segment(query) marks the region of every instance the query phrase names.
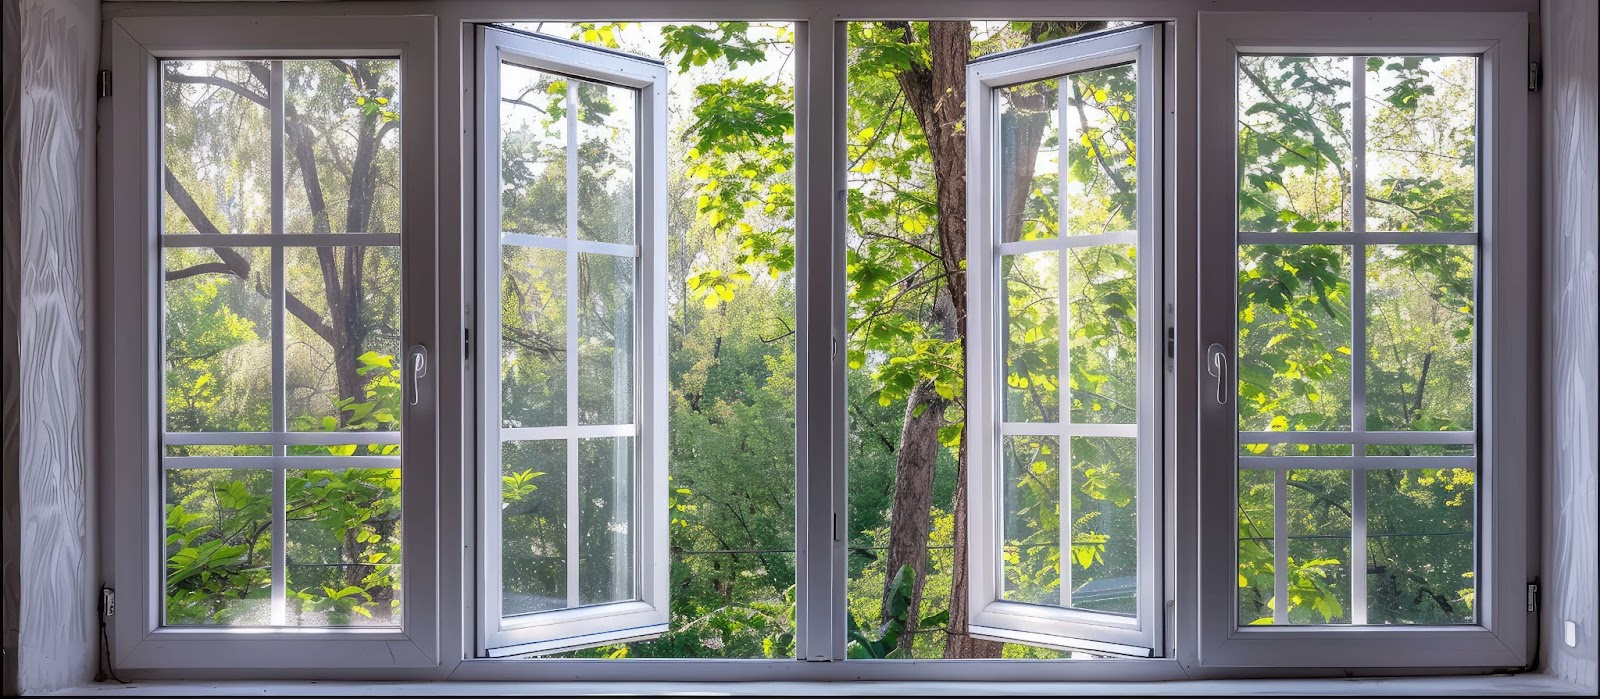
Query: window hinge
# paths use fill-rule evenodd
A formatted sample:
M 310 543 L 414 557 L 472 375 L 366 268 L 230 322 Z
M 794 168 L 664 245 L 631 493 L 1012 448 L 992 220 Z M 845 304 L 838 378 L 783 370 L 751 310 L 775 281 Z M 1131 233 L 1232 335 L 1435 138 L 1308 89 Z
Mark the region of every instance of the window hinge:
M 471 332 L 470 328 L 464 328 L 464 356 L 468 358 L 472 357 Z
M 833 541 L 842 541 L 841 533 L 840 518 L 838 513 L 833 513 L 832 527 L 833 531 Z
M 111 71 L 107 70 L 102 70 L 98 72 L 97 81 L 97 98 L 105 98 L 111 96 L 112 92 Z
M 102 587 L 100 591 L 100 601 L 99 608 L 102 618 L 109 618 L 114 616 L 116 610 L 115 603 L 115 593 L 114 589 L 107 587 Z
M 1538 583 L 1529 583 L 1527 586 L 1526 611 L 1531 613 L 1538 611 L 1538 605 L 1539 587 Z
M 1538 62 L 1529 62 L 1528 83 L 1528 91 L 1538 91 L 1541 83 L 1541 64 Z

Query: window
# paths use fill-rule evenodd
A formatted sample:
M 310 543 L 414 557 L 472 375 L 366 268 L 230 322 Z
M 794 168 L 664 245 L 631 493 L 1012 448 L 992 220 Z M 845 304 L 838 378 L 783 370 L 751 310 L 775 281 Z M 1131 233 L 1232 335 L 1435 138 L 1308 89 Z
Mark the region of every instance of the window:
M 968 328 L 969 569 L 972 634 L 983 637 L 1147 657 L 1159 646 L 1158 470 L 1156 409 L 1161 367 L 1158 273 L 1160 217 L 1156 204 L 1159 177 L 1146 154 L 1157 153 L 1155 106 L 1158 33 L 1154 27 L 1139 27 L 1032 47 L 975 61 L 968 70 L 969 295 Z

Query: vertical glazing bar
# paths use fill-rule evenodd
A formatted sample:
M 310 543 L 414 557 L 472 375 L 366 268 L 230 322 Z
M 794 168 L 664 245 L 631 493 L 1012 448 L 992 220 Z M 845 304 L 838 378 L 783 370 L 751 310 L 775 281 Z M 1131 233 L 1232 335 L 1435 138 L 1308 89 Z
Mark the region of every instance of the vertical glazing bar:
M 567 272 L 566 305 L 566 413 L 568 427 L 580 425 L 578 411 L 578 264 L 576 246 L 578 235 L 578 183 L 579 179 L 578 150 L 577 88 L 574 80 L 568 78 L 565 109 L 567 145 L 566 202 L 567 240 L 566 253 Z M 578 439 L 568 436 L 567 443 L 566 509 L 566 595 L 568 608 L 579 606 L 579 567 L 580 563 L 579 512 L 579 470 Z
M 1359 434 L 1367 431 L 1366 372 L 1367 349 L 1366 334 L 1366 245 L 1353 245 L 1351 251 L 1351 362 L 1352 430 Z M 1362 466 L 1366 446 L 1357 443 L 1353 448 L 1352 491 L 1353 503 L 1351 536 L 1352 624 L 1367 624 L 1367 608 L 1365 475 Z M 1351 216 L 1353 232 L 1366 233 L 1365 199 L 1366 101 L 1365 56 L 1352 56 L 1352 187 Z
M 1057 239 L 1061 244 L 1058 248 L 1058 356 L 1058 420 L 1062 427 L 1058 446 L 1059 472 L 1059 552 L 1060 602 L 1062 606 L 1072 607 L 1072 525 L 1073 519 L 1071 495 L 1073 491 L 1071 451 L 1071 398 L 1069 388 L 1070 365 L 1069 290 L 1068 257 L 1073 250 L 1065 244 L 1068 228 L 1068 172 L 1067 151 L 1063 138 L 1068 133 L 1069 103 L 1069 85 L 1075 84 L 1074 76 L 1064 75 L 1059 80 L 1057 88 L 1057 170 L 1058 180 Z M 1003 281 L 995 286 L 1002 303 L 1009 303 Z
M 1287 471 L 1277 469 L 1274 473 L 1274 489 L 1273 493 L 1274 505 L 1274 624 L 1288 624 L 1288 578 L 1287 493 Z
M 271 408 L 272 432 L 286 433 L 285 322 L 285 251 L 282 245 L 274 244 L 271 251 L 271 342 L 272 404 Z M 271 134 L 270 215 L 272 235 L 284 235 L 285 107 L 283 61 L 271 61 L 270 66 L 270 84 L 267 89 Z M 273 468 L 272 498 L 271 624 L 282 625 L 287 624 L 286 579 L 286 471 L 282 468 Z M 280 443 L 272 446 L 273 456 L 280 457 L 286 456 L 286 447 Z

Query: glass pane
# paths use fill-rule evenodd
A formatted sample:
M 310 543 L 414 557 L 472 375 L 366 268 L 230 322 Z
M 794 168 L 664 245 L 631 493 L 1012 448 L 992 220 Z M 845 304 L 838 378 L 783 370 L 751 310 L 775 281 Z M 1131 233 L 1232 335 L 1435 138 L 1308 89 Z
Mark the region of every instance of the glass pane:
M 401 519 L 401 472 L 397 469 L 346 469 L 338 470 L 287 470 L 286 475 L 287 539 L 286 550 L 287 624 L 302 626 L 398 626 L 401 621 Z
M 501 231 L 555 237 L 567 237 L 567 193 L 568 189 L 567 78 L 502 62 L 500 71 L 501 117 Z
M 1245 625 L 1273 623 L 1275 604 L 1275 531 L 1274 472 L 1262 470 L 1240 470 L 1238 488 L 1238 549 L 1237 558 L 1239 582 L 1238 597 L 1238 624 Z
M 1071 441 L 1072 482 L 1071 517 L 1072 522 L 1071 587 L 1066 606 L 1096 611 L 1132 615 L 1137 613 L 1138 520 L 1137 515 L 1137 440 L 1129 438 L 1074 437 Z
M 574 80 L 577 94 L 578 108 L 578 234 L 581 239 L 615 243 L 635 243 L 635 221 L 637 136 L 636 132 L 638 91 L 631 89 Z
M 1059 366 L 1060 360 L 1059 343 L 1061 332 L 1059 312 L 1059 253 L 1054 250 L 1002 257 L 1002 276 L 1005 292 L 1007 330 L 1002 349 L 1005 375 L 1005 420 L 1016 422 L 1057 422 L 1060 418 Z
M 1477 143 L 1476 138 L 1477 94 L 1476 57 L 1365 57 L 1367 82 L 1365 111 L 1367 122 L 1366 179 L 1367 231 L 1475 231 Z
M 207 456 L 270 456 L 272 452 L 272 447 L 263 444 L 257 445 L 172 445 L 165 445 L 164 455 L 168 457 Z
M 1003 598 L 1011 601 L 1055 605 L 1060 603 L 1061 571 L 1060 489 L 1061 485 L 1059 439 L 1055 437 L 1033 436 L 1004 437 L 1002 444 L 1004 465 L 1002 562 L 1004 583 Z
M 502 446 L 502 543 L 501 558 L 503 585 L 502 606 L 505 617 L 568 607 L 567 578 L 567 442 L 563 440 L 505 442 Z
M 173 469 L 164 471 L 165 563 L 165 624 L 170 626 L 191 625 L 266 625 L 271 622 L 272 500 L 272 471 L 261 469 Z
M 634 508 L 634 441 L 632 437 L 609 437 L 578 440 L 579 460 L 579 604 L 586 605 L 630 600 L 635 598 L 633 574 L 634 548 L 633 512 Z
M 169 248 L 164 250 L 163 336 L 166 430 L 173 432 L 237 432 L 270 430 L 272 422 L 271 277 L 271 252 L 257 248 Z
M 1238 69 L 1239 164 L 1241 171 L 1238 218 L 1241 231 L 1304 231 L 1351 230 L 1351 57 L 1273 56 L 1239 56 Z
M 1350 380 L 1350 293 L 1349 248 L 1341 246 L 1312 245 L 1300 246 L 1244 245 L 1239 248 L 1238 384 L 1240 429 L 1245 431 L 1324 430 L 1349 430 L 1351 425 Z
M 1128 245 L 1106 245 L 1066 249 L 1068 284 L 1069 385 L 1072 392 L 1071 422 L 1136 424 L 1138 419 L 1137 312 L 1138 291 L 1136 271 L 1136 248 Z
M 1350 624 L 1351 564 L 1351 470 L 1290 470 L 1287 475 L 1288 599 L 1289 624 Z
M 162 227 L 163 233 L 270 233 L 272 224 L 271 119 L 267 108 L 270 73 L 267 62 L 227 60 L 162 60 L 162 130 L 163 172 Z
M 1368 622 L 1372 624 L 1467 624 L 1475 621 L 1475 473 L 1465 469 L 1390 469 L 1367 471 L 1368 593 Z
M 1132 231 L 1137 228 L 1137 180 L 1136 157 L 1137 136 L 1136 73 L 1133 63 L 1121 66 L 1074 74 L 1067 79 L 1070 87 L 1066 109 L 1067 186 L 1064 218 L 1068 235 L 1095 235 L 1109 232 Z
M 1432 245 L 1372 245 L 1367 248 L 1367 428 L 1371 430 L 1473 430 L 1475 423 L 1476 371 L 1475 362 L 1475 246 Z
M 400 358 L 401 276 L 399 247 L 285 248 L 286 313 L 285 370 L 286 415 L 290 431 L 399 431 L 402 399 Z
M 567 257 L 562 251 L 505 245 L 502 249 L 501 347 L 501 418 L 503 427 L 529 427 L 565 425 L 567 420 Z
M 598 254 L 579 253 L 578 258 L 579 273 L 578 304 L 578 393 L 579 425 L 629 424 L 633 421 L 634 301 L 635 258 Z
M 1002 241 L 1007 242 L 1057 237 L 1059 224 L 1059 123 L 1060 107 L 1059 80 L 1052 78 L 996 90 L 996 102 L 999 106 L 998 143 L 1000 162 L 999 190 L 1000 194 Z
M 284 157 L 284 226 L 287 233 L 400 233 L 400 142 L 399 61 L 395 59 L 332 59 L 322 60 L 292 60 L 283 62 L 285 101 Z

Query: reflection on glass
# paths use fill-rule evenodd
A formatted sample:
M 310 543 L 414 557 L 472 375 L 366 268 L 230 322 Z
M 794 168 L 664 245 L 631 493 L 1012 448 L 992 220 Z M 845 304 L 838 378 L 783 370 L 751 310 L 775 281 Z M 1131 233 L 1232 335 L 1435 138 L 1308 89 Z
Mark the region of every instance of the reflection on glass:
M 1455 245 L 1369 245 L 1367 249 L 1367 428 L 1371 430 L 1472 430 L 1475 423 L 1476 370 L 1475 363 L 1475 247 Z
M 1061 507 L 1060 440 L 1055 437 L 1031 436 L 1015 436 L 1003 438 L 1003 530 L 1002 534 L 1003 598 L 1012 601 L 1054 605 L 1060 602 L 1061 570 Z
M 1372 624 L 1466 624 L 1475 622 L 1475 474 L 1468 469 L 1376 469 L 1366 472 L 1368 553 L 1368 622 Z
M 505 245 L 502 249 L 501 304 L 501 418 L 503 427 L 540 427 L 566 424 L 567 392 L 567 255 L 558 250 Z
M 272 502 L 272 472 L 264 469 L 170 469 L 164 470 L 165 564 L 164 624 L 171 626 L 208 625 L 266 625 L 271 622 Z
M 568 607 L 567 574 L 567 440 L 509 441 L 502 444 L 502 512 L 502 539 L 501 562 L 503 585 L 502 598 L 503 614 L 513 616 Z
M 1240 179 L 1238 220 L 1242 231 L 1304 231 L 1351 230 L 1351 58 L 1307 56 L 1239 56 L 1238 102 Z
M 285 115 L 284 146 L 284 226 L 287 233 L 400 233 L 400 109 L 399 98 L 400 62 L 395 59 L 370 59 L 283 60 Z
M 1042 251 L 1002 258 L 1002 276 L 1005 292 L 1007 330 L 1002 350 L 1005 374 L 1004 403 L 1006 420 L 1017 422 L 1054 422 L 1060 419 L 1059 346 L 1061 331 L 1059 312 L 1059 251 Z
M 578 253 L 578 393 L 579 425 L 629 424 L 633 419 L 635 258 L 600 254 Z
M 1060 142 L 1059 118 L 1060 114 L 1059 80 L 1053 78 L 997 89 L 995 102 L 999 105 L 998 142 L 1000 162 L 999 189 L 1000 193 L 1002 241 L 1009 242 L 1057 237 L 1059 225 L 1059 176 L 1058 157 Z
M 1350 280 L 1348 247 L 1320 245 L 1290 246 L 1268 245 L 1243 245 L 1239 247 L 1238 388 L 1241 431 L 1346 430 L 1351 426 L 1350 377 Z
M 568 142 L 566 111 L 568 107 L 568 79 L 508 63 L 500 65 L 501 85 L 501 153 L 501 228 L 503 232 L 558 237 L 567 236 Z
M 300 626 L 395 626 L 401 623 L 401 523 L 400 519 L 401 473 L 396 469 L 290 470 L 286 474 L 286 505 L 293 514 L 287 521 L 286 570 L 288 624 Z
M 586 605 L 625 601 L 635 598 L 633 572 L 633 530 L 634 453 L 632 437 L 607 437 L 578 440 L 579 528 L 579 605 Z
M 1366 175 L 1367 231 L 1476 231 L 1476 176 L 1477 58 L 1402 56 L 1364 58 L 1367 81 L 1365 111 L 1367 125 Z
M 1136 272 L 1136 248 L 1129 245 L 1104 245 L 1072 248 L 1065 251 L 1068 277 L 1067 322 L 1070 354 L 1069 365 L 1072 423 L 1136 424 L 1138 419 L 1137 314 L 1138 290 Z
M 296 312 L 286 313 L 285 372 L 285 399 L 290 431 L 398 431 L 400 427 L 400 338 L 401 290 L 400 252 L 398 247 L 330 247 L 322 248 L 288 248 L 284 252 L 287 292 L 297 301 Z M 324 273 L 347 271 L 360 278 L 366 293 L 331 311 Z M 306 320 L 339 319 L 357 331 L 336 334 L 330 324 L 308 325 Z
M 258 248 L 169 248 L 162 251 L 165 271 L 162 349 L 164 368 L 166 429 L 170 432 L 241 432 L 270 430 L 272 417 L 271 280 L 270 251 Z
M 1133 64 L 1073 74 L 1065 79 L 1069 85 L 1066 108 L 1066 126 L 1063 138 L 1066 148 L 1068 184 L 1066 188 L 1063 218 L 1068 235 L 1093 235 L 1136 230 L 1137 224 L 1137 178 L 1136 157 L 1137 135 L 1136 72 Z
M 161 135 L 163 167 L 162 233 L 270 233 L 272 224 L 271 119 L 268 109 L 269 62 L 229 60 L 167 60 L 161 62 Z
M 1063 606 L 1133 616 L 1137 611 L 1138 536 L 1137 499 L 1137 439 L 1128 438 L 1073 437 L 1071 443 L 1071 589 L 1062 601 Z
M 574 80 L 578 105 L 579 176 L 578 195 L 578 235 L 580 239 L 626 244 L 635 242 L 636 154 L 637 90 Z

